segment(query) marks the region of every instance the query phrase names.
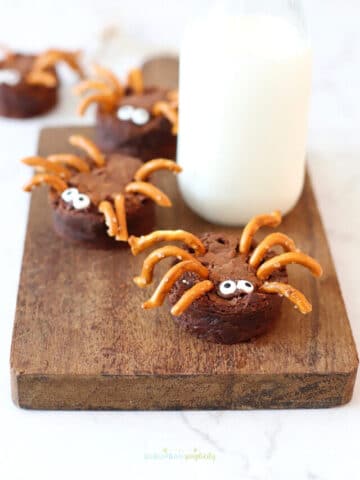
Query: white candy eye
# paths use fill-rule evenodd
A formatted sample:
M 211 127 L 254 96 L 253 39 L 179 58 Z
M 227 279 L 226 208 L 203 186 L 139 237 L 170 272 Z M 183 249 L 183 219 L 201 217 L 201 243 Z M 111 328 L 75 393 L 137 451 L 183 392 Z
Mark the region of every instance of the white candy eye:
M 3 69 L 1 70 L 0 71 L 0 83 L 7 83 L 7 84 L 12 86 L 18 84 L 20 80 L 20 75 L 18 71 L 11 69 Z
M 142 108 L 138 108 L 134 110 L 131 117 L 134 124 L 141 126 L 141 125 L 145 125 L 150 119 L 150 115 L 148 111 Z
M 131 120 L 134 110 L 135 110 L 133 106 L 129 105 L 125 105 L 121 107 L 120 107 L 117 112 L 117 116 L 120 120 L 127 121 Z
M 232 280 L 228 280 L 221 282 L 218 288 L 218 291 L 220 295 L 226 297 L 235 293 L 237 288 L 236 282 Z
M 62 193 L 61 197 L 64 201 L 68 203 L 72 202 L 75 197 L 78 196 L 79 191 L 75 188 L 68 188 Z
M 239 280 L 237 283 L 237 289 L 240 290 L 245 293 L 250 293 L 254 291 L 254 286 L 250 281 L 244 280 Z
M 79 210 L 87 208 L 90 204 L 90 198 L 86 195 L 81 193 L 79 194 L 73 198 L 73 205 L 74 209 Z

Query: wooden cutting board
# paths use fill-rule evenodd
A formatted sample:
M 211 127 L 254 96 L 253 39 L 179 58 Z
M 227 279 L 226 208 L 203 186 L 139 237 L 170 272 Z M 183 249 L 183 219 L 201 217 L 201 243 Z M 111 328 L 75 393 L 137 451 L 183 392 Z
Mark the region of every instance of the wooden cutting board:
M 303 194 L 297 206 L 284 220 L 280 230 L 293 237 L 301 248 L 319 260 L 325 272 L 321 281 L 315 280 L 301 267 L 290 267 L 290 282 L 306 294 L 313 304 L 313 312 L 306 317 L 296 313 L 288 302 L 284 302 L 282 313 L 271 332 L 249 343 L 227 346 L 207 343 L 190 336 L 173 323 L 167 305 L 160 309 L 145 312 L 139 307 L 150 293 L 134 286 L 131 279 L 139 272 L 145 254 L 134 258 L 126 248 L 103 251 L 88 249 L 65 243 L 53 233 L 45 189 L 36 190 L 32 195 L 20 282 L 11 356 L 12 391 L 15 403 L 21 407 L 39 409 L 236 409 L 329 407 L 346 403 L 351 399 L 358 363 L 356 350 L 334 267 L 310 182 L 307 176 Z M 196 233 L 212 230 L 241 233 L 241 229 L 219 228 L 202 220 L 189 210 L 178 193 L 175 180 L 169 175 L 158 173 L 155 180 L 174 200 L 174 209 L 157 209 L 157 228 L 183 228 Z M 70 133 L 92 134 L 91 128 L 45 128 L 40 135 L 38 154 L 44 155 L 68 149 L 67 140 Z M 167 268 L 162 264 L 157 272 L 157 280 Z

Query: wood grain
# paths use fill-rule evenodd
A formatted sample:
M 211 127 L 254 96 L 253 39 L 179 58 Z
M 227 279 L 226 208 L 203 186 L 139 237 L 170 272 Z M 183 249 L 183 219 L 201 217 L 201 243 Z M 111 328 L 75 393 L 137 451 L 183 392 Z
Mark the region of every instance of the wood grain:
M 313 302 L 313 312 L 305 317 L 295 312 L 287 301 L 273 331 L 252 342 L 230 346 L 210 344 L 188 335 L 172 322 L 168 305 L 154 311 L 142 311 L 140 305 L 150 293 L 133 286 L 132 277 L 138 274 L 145 254 L 134 258 L 126 248 L 103 251 L 85 249 L 64 242 L 53 233 L 45 190 L 37 190 L 32 195 L 20 282 L 11 356 L 13 399 L 21 407 L 43 409 L 222 409 L 329 407 L 346 403 L 351 399 L 358 363 L 357 354 L 334 267 L 310 182 L 307 177 L 303 194 L 296 208 L 285 218 L 280 230 L 293 237 L 301 248 L 321 262 L 325 273 L 320 281 L 314 279 L 300 267 L 289 267 L 291 283 L 302 291 Z M 196 233 L 212 230 L 237 232 L 241 230 L 218 228 L 202 220 L 189 210 L 178 193 L 175 179 L 160 173 L 156 176 L 157 183 L 174 199 L 174 209 L 157 209 L 157 228 L 184 228 Z M 91 129 L 75 128 L 44 129 L 40 137 L 39 154 L 43 155 L 66 150 L 68 134 L 73 133 L 92 134 Z M 167 265 L 160 265 L 156 275 L 157 280 L 165 270 Z
M 167 56 L 161 57 L 150 58 L 144 63 L 142 67 L 145 81 L 147 85 L 156 85 L 161 86 L 164 88 L 174 89 L 177 88 L 178 82 L 179 62 L 177 57 L 171 56 Z

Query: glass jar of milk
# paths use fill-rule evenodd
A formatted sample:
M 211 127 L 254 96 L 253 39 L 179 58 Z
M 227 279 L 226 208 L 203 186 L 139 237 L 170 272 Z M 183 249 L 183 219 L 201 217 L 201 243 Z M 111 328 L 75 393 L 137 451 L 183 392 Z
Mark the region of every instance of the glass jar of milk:
M 212 222 L 229 225 L 241 225 L 257 214 L 278 209 L 285 215 L 296 203 L 303 189 L 309 102 L 311 83 L 311 51 L 305 31 L 299 2 L 280 0 L 223 0 L 215 3 L 205 16 L 191 23 L 185 33 L 180 54 L 180 94 L 178 162 L 183 168 L 179 183 L 182 194 L 188 205 L 201 216 Z

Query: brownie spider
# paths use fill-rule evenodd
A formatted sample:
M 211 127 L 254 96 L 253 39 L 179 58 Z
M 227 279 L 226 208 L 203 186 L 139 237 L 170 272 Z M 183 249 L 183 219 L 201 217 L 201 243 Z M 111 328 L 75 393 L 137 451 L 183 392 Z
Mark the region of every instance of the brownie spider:
M 141 274 L 133 280 L 140 287 L 145 287 L 152 283 L 155 265 L 167 257 L 174 257 L 177 261 L 164 276 L 152 296 L 142 306 L 145 310 L 161 306 L 168 294 L 172 306 L 171 313 L 188 331 L 208 340 L 223 343 L 235 343 L 246 340 L 264 332 L 279 312 L 282 297 L 288 298 L 303 315 L 312 311 L 312 306 L 302 293 L 287 283 L 286 265 L 296 263 L 308 268 L 314 276 L 319 277 L 322 273 L 321 267 L 317 261 L 297 249 L 293 240 L 284 234 L 278 232 L 267 235 L 256 247 L 253 238 L 261 226 L 277 227 L 281 221 L 281 214 L 277 211 L 270 214 L 255 216 L 245 227 L 239 241 L 236 237 L 228 234 L 210 233 L 204 234 L 199 237 L 183 230 L 165 231 L 157 231 L 145 236 L 128 238 L 132 253 L 136 255 L 158 242 L 171 241 L 181 241 L 186 245 L 186 249 L 175 246 L 165 246 L 152 252 L 144 261 Z M 271 249 L 276 246 L 281 246 L 285 252 L 278 255 Z
M 172 133 L 176 136 L 178 128 L 178 91 L 171 91 L 165 92 L 165 99 L 159 100 L 154 95 L 154 88 L 145 88 L 142 73 L 140 69 L 134 69 L 129 72 L 126 84 L 123 84 L 115 74 L 110 70 L 96 64 L 93 66 L 95 78 L 86 79 L 76 86 L 74 90 L 77 95 L 89 94 L 81 100 L 78 109 L 78 114 L 83 115 L 91 104 L 95 103 L 99 105 L 102 110 L 113 112 L 117 110 L 117 115 L 120 120 L 127 121 L 132 121 L 133 124 L 141 126 L 149 122 L 151 117 L 164 116 L 172 125 Z M 145 108 L 137 108 L 131 105 L 127 104 L 127 97 L 130 99 L 131 95 L 142 96 L 149 96 L 149 110 Z M 164 96 L 162 91 L 160 96 Z
M 141 69 L 131 69 L 126 82 L 122 83 L 113 72 L 96 64 L 94 70 L 95 76 L 79 83 L 75 88 L 75 94 L 84 95 L 78 106 L 78 114 L 83 115 L 91 104 L 96 104 L 95 117 L 95 133 L 97 143 L 104 152 L 125 152 L 146 161 L 156 157 L 175 158 L 178 123 L 178 92 L 155 86 L 145 86 Z
M 182 169 L 170 159 L 155 159 L 144 164 L 139 159 L 120 154 L 105 156 L 91 140 L 80 135 L 72 135 L 69 139 L 70 144 L 83 150 L 86 154 L 86 158 L 77 155 L 65 153 L 56 154 L 45 157 L 36 156 L 24 158 L 22 162 L 39 170 L 24 187 L 24 191 L 30 191 L 39 185 L 46 184 L 51 187 L 49 194 L 51 206 L 53 207 L 55 231 L 64 237 L 79 241 L 101 243 L 104 235 L 121 242 L 127 242 L 128 232 L 141 231 L 146 233 L 151 230 L 153 218 L 153 203 L 163 207 L 171 207 L 171 202 L 166 194 L 149 182 L 149 176 L 157 170 L 167 170 L 177 174 Z
M 83 76 L 82 70 L 79 64 L 78 58 L 79 52 L 68 52 L 60 50 L 49 50 L 41 54 L 37 55 L 17 53 L 7 49 L 3 49 L 3 54 L 0 60 L 0 115 L 11 118 L 28 118 L 43 114 L 51 110 L 57 104 L 60 80 L 55 67 L 60 62 L 64 62 L 81 77 Z

